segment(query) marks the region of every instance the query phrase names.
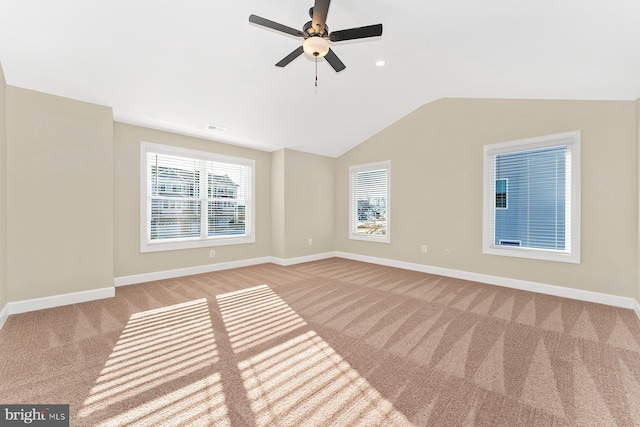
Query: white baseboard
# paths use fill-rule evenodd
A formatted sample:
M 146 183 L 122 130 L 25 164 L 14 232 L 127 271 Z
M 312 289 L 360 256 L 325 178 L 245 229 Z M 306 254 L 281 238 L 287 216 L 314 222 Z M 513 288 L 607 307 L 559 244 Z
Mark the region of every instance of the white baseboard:
M 597 303 L 634 310 L 640 319 L 640 307 L 636 299 L 578 289 L 502 277 L 419 264 L 374 257 L 343 252 L 336 252 L 337 257 L 399 268 L 455 278 L 522 290 L 578 300 Z
M 258 258 L 213 264 L 170 270 L 119 277 L 114 278 L 114 286 L 118 287 L 147 282 L 199 274 L 207 273 L 235 268 L 244 267 L 267 263 L 271 262 L 272 257 L 262 257 Z
M 118 277 L 114 278 L 114 286 L 118 287 L 153 281 L 206 273 L 256 265 L 268 263 L 273 263 L 282 266 L 287 266 L 335 257 L 335 252 L 326 253 L 294 258 L 285 259 L 274 257 L 263 257 L 236 261 L 192 267 L 148 273 Z
M 1 330 L 10 315 L 43 309 L 107 298 L 115 296 L 115 287 L 172 278 L 268 263 L 285 266 L 337 257 L 376 264 L 467 280 L 562 297 L 614 306 L 633 310 L 640 320 L 640 304 L 636 299 L 595 292 L 540 283 L 451 269 L 350 253 L 338 251 L 287 259 L 275 257 L 264 257 L 186 268 L 141 274 L 114 278 L 114 287 L 103 288 L 92 290 L 7 303 L 0 312 L 0 328 Z
M 9 308 L 8 304 L 5 304 L 5 305 L 0 313 L 0 330 L 1 330 L 8 318 L 10 314 L 9 312 Z
M 8 315 L 16 314 L 44 309 L 57 307 L 72 304 L 85 302 L 113 297 L 115 296 L 115 288 L 110 287 L 91 290 L 44 297 L 7 303 L 4 311 L 8 310 Z
M 316 254 L 307 256 L 285 259 L 280 258 L 276 257 L 271 257 L 271 262 L 277 265 L 284 266 L 289 266 L 302 263 L 322 260 L 336 257 L 336 252 L 328 252 L 326 253 Z

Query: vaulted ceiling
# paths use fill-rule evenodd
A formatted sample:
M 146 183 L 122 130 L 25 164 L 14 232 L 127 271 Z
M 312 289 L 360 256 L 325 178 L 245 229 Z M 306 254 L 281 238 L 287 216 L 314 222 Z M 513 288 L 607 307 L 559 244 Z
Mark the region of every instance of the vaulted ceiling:
M 326 21 L 330 31 L 381 23 L 385 30 L 381 37 L 332 43 L 331 47 L 348 68 L 337 74 L 324 59 L 318 60 L 318 87 L 314 86 L 315 60 L 302 55 L 282 69 L 274 65 L 301 44 L 301 39 L 252 24 L 248 20 L 251 13 L 302 30 L 314 1 L 287 0 L 227 2 L 216 0 L 85 0 L 0 0 L 0 58 L 7 84 L 113 107 L 115 120 L 271 151 L 286 148 L 337 157 L 423 104 L 445 97 L 633 100 L 640 97 L 640 3 L 636 0 L 485 0 L 420 1 L 332 0 Z M 225 128 L 224 132 L 206 129 L 210 125 Z M 378 59 L 386 61 L 383 67 L 375 66 Z

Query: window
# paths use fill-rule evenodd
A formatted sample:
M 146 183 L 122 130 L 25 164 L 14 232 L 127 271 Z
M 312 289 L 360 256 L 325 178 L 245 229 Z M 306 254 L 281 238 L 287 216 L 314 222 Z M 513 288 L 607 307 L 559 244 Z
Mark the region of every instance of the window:
M 349 238 L 390 243 L 390 161 L 350 167 L 350 227 Z
M 580 131 L 571 132 L 484 146 L 484 202 L 483 253 L 489 254 L 578 263 L 580 262 Z
M 169 250 L 254 242 L 254 161 L 218 155 L 211 153 L 141 142 L 141 252 Z
M 507 199 L 508 187 L 508 179 L 495 179 L 496 186 L 495 191 L 495 205 L 496 209 L 507 209 L 508 207 Z

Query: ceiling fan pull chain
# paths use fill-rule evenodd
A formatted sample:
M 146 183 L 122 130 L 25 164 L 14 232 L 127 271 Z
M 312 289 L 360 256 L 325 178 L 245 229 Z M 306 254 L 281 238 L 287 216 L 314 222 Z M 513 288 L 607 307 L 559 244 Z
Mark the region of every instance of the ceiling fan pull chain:
M 316 89 L 318 85 L 318 81 L 317 68 L 318 57 L 316 54 L 315 59 L 315 85 Z

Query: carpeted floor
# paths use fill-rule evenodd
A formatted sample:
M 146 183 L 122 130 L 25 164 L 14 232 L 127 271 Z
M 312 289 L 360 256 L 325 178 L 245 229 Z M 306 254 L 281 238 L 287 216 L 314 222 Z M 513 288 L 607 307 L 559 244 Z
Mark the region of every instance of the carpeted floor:
M 171 425 L 295 426 L 416 425 L 542 426 L 551 425 L 601 426 L 640 426 L 640 322 L 632 311 L 341 259 L 333 259 L 285 267 L 263 265 L 118 288 L 115 298 L 11 316 L 0 333 L 0 403 L 69 403 L 72 426 Z

